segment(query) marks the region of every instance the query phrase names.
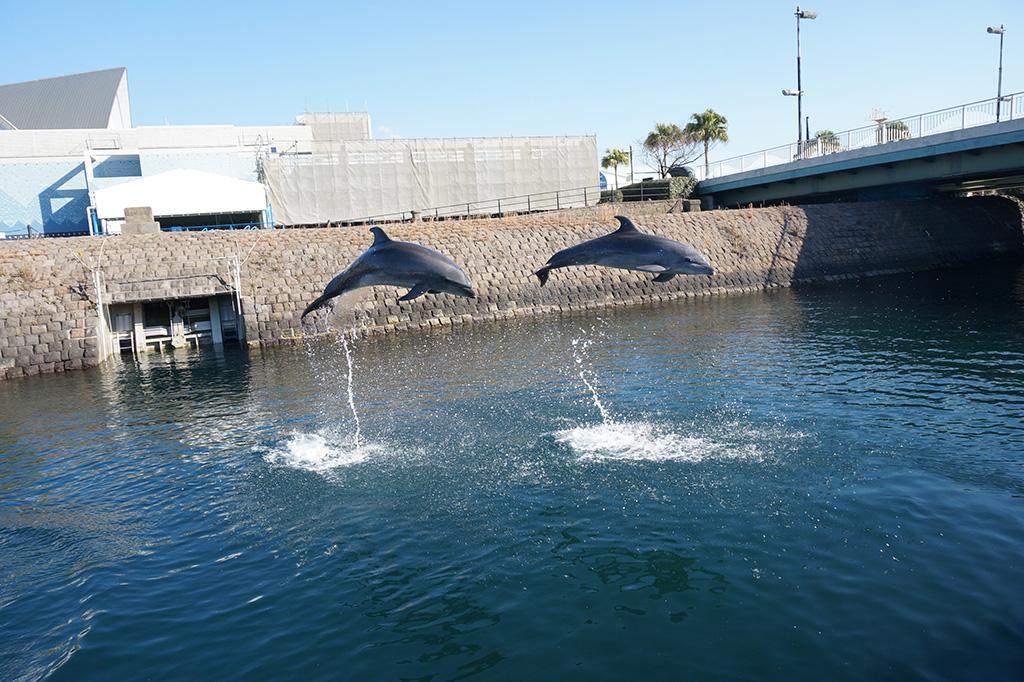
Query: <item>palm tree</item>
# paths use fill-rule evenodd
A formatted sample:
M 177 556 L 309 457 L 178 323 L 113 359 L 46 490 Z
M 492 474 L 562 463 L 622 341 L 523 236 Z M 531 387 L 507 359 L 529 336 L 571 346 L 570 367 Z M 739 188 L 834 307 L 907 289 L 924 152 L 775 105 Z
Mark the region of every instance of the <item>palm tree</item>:
M 614 189 L 618 190 L 618 182 L 617 169 L 619 165 L 626 165 L 630 163 L 629 153 L 625 150 L 617 148 L 609 148 L 602 159 L 601 164 L 602 168 L 606 169 L 610 168 L 614 168 L 615 185 Z
M 838 137 L 833 131 L 825 129 L 817 131 L 814 139 L 818 142 L 818 147 L 823 154 L 833 153 L 841 150 L 840 142 Z
M 709 163 L 708 156 L 710 147 L 717 142 L 728 143 L 727 123 L 726 117 L 708 108 L 704 113 L 695 113 L 691 116 L 691 120 L 685 127 L 684 131 L 686 135 L 703 143 L 705 172 L 705 177 L 707 176 Z
M 883 126 L 881 123 L 876 133 L 876 141 L 880 144 L 907 139 L 911 137 L 909 126 L 904 121 L 896 120 L 885 121 Z

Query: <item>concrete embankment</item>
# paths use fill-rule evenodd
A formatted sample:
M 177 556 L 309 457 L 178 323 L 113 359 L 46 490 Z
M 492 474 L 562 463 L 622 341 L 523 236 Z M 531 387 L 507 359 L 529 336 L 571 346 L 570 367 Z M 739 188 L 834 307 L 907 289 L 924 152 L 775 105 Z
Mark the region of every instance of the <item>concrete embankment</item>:
M 1000 197 L 844 204 L 667 214 L 657 205 L 620 205 L 500 219 L 394 225 L 387 228 L 393 238 L 420 242 L 440 250 L 465 267 L 479 292 L 476 300 L 439 295 L 399 304 L 403 291 L 381 286 L 344 296 L 328 326 L 321 318 L 303 325 L 298 318 L 305 304 L 317 296 L 328 280 L 372 242 L 366 228 L 191 233 L 0 242 L 0 376 L 5 378 L 97 365 L 132 337 L 144 348 L 147 321 L 158 301 L 177 314 L 174 302 L 208 300 L 214 338 L 229 338 L 221 326 L 237 322 L 237 336 L 250 345 L 274 345 L 346 328 L 357 322 L 370 332 L 392 332 L 737 291 L 750 291 L 807 281 L 969 265 L 999 259 L 1024 260 L 1021 208 L 1017 203 Z M 543 289 L 531 275 L 553 252 L 612 230 L 613 213 L 631 215 L 642 229 L 693 244 L 707 255 L 718 272 L 712 277 L 678 277 L 665 284 L 653 284 L 650 275 L 590 267 L 554 271 Z

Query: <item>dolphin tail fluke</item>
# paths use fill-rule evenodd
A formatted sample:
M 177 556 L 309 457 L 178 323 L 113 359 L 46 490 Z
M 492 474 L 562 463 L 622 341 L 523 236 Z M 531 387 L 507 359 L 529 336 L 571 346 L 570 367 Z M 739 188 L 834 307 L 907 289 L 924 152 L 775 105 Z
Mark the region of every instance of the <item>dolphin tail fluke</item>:
M 325 294 L 319 297 L 306 307 L 300 318 L 300 321 L 304 321 L 309 314 L 325 306 L 327 303 L 333 296 L 329 296 Z
M 538 279 L 542 287 L 545 285 L 548 279 L 551 268 L 549 267 L 544 267 L 534 273 Z

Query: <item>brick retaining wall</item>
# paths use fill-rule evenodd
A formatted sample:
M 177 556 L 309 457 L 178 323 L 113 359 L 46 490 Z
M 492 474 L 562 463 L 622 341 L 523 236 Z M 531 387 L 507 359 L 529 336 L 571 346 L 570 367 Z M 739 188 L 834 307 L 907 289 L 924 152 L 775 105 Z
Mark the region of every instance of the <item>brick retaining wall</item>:
M 419 242 L 441 250 L 466 269 L 479 295 L 473 300 L 438 294 L 399 304 L 403 291 L 388 287 L 359 290 L 342 298 L 328 325 L 320 312 L 301 325 L 298 318 L 305 305 L 319 294 L 326 282 L 372 243 L 366 228 L 188 233 L 0 242 L 0 375 L 5 378 L 91 366 L 100 362 L 97 304 L 215 295 L 230 291 L 238 258 L 247 339 L 250 344 L 272 345 L 349 327 L 356 321 L 371 333 L 506 319 L 514 317 L 790 285 L 794 282 L 966 265 L 998 258 L 1024 259 L 1021 209 L 1013 200 L 992 198 L 841 204 L 668 214 L 661 207 L 620 205 L 507 218 L 385 226 L 392 238 Z M 678 277 L 665 284 L 653 284 L 651 275 L 592 267 L 555 270 L 543 289 L 531 275 L 553 252 L 612 230 L 616 211 L 632 215 L 641 229 L 693 244 L 707 255 L 718 273 L 712 277 Z

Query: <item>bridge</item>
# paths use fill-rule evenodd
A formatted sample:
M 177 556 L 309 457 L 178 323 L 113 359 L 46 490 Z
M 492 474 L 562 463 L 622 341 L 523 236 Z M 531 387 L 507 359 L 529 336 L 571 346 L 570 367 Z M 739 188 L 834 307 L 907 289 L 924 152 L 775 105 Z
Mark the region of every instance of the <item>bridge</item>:
M 874 200 L 921 197 L 936 193 L 978 190 L 1024 185 L 1024 93 L 1004 95 L 999 107 L 995 98 L 895 120 L 880 117 L 876 124 L 809 140 L 801 145 L 795 143 L 719 161 L 696 169 L 699 182 L 696 194 L 714 206 L 738 206 L 751 204 L 804 203 L 845 200 Z

